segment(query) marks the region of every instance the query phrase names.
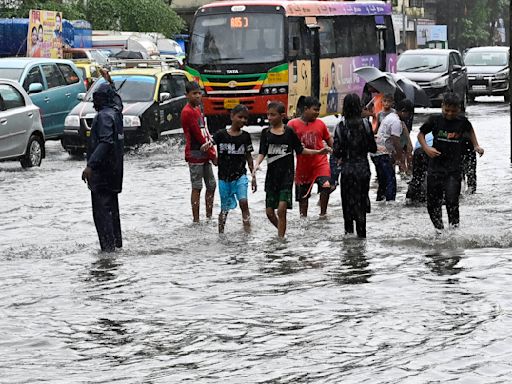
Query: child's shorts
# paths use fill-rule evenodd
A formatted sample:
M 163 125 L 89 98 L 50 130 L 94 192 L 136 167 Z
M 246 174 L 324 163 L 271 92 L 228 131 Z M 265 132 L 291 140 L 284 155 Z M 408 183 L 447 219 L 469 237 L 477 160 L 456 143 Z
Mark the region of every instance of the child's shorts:
M 248 180 L 247 176 L 244 175 L 239 178 L 235 180 L 230 182 L 219 179 L 219 191 L 221 202 L 221 211 L 224 212 L 237 208 L 237 201 L 243 200 L 247 200 Z
M 280 201 L 285 201 L 287 204 L 287 209 L 292 209 L 292 188 L 278 191 L 266 191 L 266 208 L 277 209 Z
M 211 163 L 208 162 L 203 164 L 189 163 L 189 167 L 191 183 L 193 189 L 201 190 L 204 182 L 208 191 L 214 191 L 216 188 L 216 184 L 215 177 L 213 172 Z
M 295 187 L 296 201 L 300 201 L 304 199 L 307 199 L 311 197 L 312 184 L 296 184 Z M 320 176 L 315 179 L 314 183 L 318 184 L 318 192 L 330 192 L 331 184 L 331 177 L 327 176 Z

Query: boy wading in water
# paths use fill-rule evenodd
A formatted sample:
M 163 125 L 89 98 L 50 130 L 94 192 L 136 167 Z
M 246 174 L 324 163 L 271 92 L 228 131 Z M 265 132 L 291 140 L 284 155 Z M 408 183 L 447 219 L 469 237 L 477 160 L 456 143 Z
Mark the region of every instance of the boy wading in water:
M 269 102 L 267 109 L 267 116 L 270 127 L 262 131 L 259 153 L 253 173 L 253 178 L 259 166 L 266 156 L 268 165 L 265 182 L 266 202 L 266 213 L 269 220 L 278 230 L 278 237 L 284 238 L 286 231 L 286 227 L 287 223 L 286 219 L 287 209 L 292 209 L 292 189 L 294 178 L 294 153 L 305 155 L 318 155 L 330 153 L 330 148 L 326 147 L 319 150 L 305 149 L 293 129 L 283 124 L 283 119 L 285 116 L 285 107 L 283 103 L 279 102 Z M 277 208 L 277 217 L 275 212 Z
M 202 145 L 201 150 L 208 151 L 213 145 L 217 145 L 218 155 L 218 168 L 219 190 L 221 202 L 221 210 L 218 225 L 219 233 L 223 234 L 229 210 L 235 209 L 238 201 L 242 212 L 243 226 L 246 232 L 250 232 L 250 216 L 247 197 L 248 183 L 246 162 L 252 174 L 254 169 L 252 154 L 253 148 L 250 134 L 242 129 L 246 124 L 249 114 L 247 106 L 239 104 L 231 112 L 231 120 L 232 124 L 229 129 L 220 130 L 214 134 L 212 140 Z M 255 177 L 252 177 L 252 189 L 254 193 L 257 187 Z
M 301 217 L 307 217 L 308 211 L 308 201 L 311 195 L 311 191 L 314 183 L 318 184 L 318 189 L 320 193 L 320 217 L 326 217 L 329 196 L 331 189 L 331 172 L 328 158 L 324 155 L 304 156 L 298 154 L 295 179 L 296 189 L 295 188 L 296 199 L 299 203 L 300 213 Z M 333 144 L 333 139 L 323 121 L 318 119 L 321 105 L 319 101 L 314 97 L 306 97 L 304 101 L 304 110 L 301 117 L 291 120 L 288 124 L 295 132 L 305 147 L 313 149 L 322 149 L 326 143 L 331 149 Z
M 193 222 L 199 222 L 200 199 L 201 192 L 203 185 L 203 179 L 206 186 L 206 194 L 205 198 L 206 210 L 206 217 L 210 219 L 212 215 L 214 195 L 216 187 L 216 183 L 212 168 L 212 161 L 215 165 L 217 160 L 214 148 L 210 148 L 207 152 L 201 151 L 201 146 L 206 142 L 210 135 L 204 123 L 204 117 L 200 109 L 202 93 L 198 83 L 189 81 L 186 85 L 186 95 L 188 102 L 181 112 L 181 121 L 186 141 L 185 152 L 185 159 L 189 165 L 192 190 L 191 195 L 191 201 L 193 217 Z
M 444 228 L 442 217 L 442 206 L 444 198 L 448 215 L 448 221 L 451 226 L 458 227 L 459 223 L 459 198 L 461 187 L 462 158 L 464 147 L 464 137 L 469 138 L 477 154 L 483 155 L 484 151 L 479 145 L 472 125 L 466 117 L 460 115 L 460 109 L 461 101 L 457 95 L 452 93 L 446 93 L 442 105 L 442 114 L 433 115 L 421 126 L 418 139 L 426 155 L 430 158 L 427 177 L 427 207 L 432 222 L 436 229 L 440 230 Z M 426 142 L 425 135 L 431 132 L 433 136 L 433 143 L 430 147 Z

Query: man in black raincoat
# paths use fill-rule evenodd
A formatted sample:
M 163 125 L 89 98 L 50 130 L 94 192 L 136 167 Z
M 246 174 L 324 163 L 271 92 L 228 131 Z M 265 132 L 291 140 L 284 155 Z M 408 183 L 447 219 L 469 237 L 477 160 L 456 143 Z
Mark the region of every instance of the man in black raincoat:
M 87 156 L 87 165 L 82 174 L 82 179 L 87 183 L 91 191 L 93 215 L 102 251 L 111 252 L 118 248 L 122 247 L 121 227 L 119 214 L 118 195 L 122 191 L 123 168 L 123 145 L 124 139 L 122 109 L 122 105 L 118 96 L 111 84 L 103 82 L 93 94 L 94 109 L 98 112 L 93 121 Z

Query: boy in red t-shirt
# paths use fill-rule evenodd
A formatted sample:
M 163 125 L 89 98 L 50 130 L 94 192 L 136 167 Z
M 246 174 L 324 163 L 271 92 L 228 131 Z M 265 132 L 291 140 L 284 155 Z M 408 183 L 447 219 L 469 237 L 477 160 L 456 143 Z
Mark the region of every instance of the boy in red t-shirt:
M 301 217 L 307 217 L 308 207 L 308 200 L 311 195 L 311 191 L 313 183 L 317 183 L 320 194 L 320 217 L 325 217 L 327 209 L 331 187 L 330 179 L 331 175 L 329 161 L 325 154 L 321 155 L 305 156 L 297 154 L 297 162 L 295 178 L 296 192 L 296 199 L 299 203 L 300 213 Z M 313 97 L 306 97 L 304 100 L 304 109 L 301 117 L 292 120 L 287 124 L 294 130 L 301 141 L 304 147 L 318 150 L 324 148 L 325 144 L 332 148 L 333 144 L 333 139 L 326 126 L 322 121 L 318 119 L 321 104 L 317 98 Z
M 185 159 L 189 165 L 190 175 L 192 188 L 191 197 L 191 201 L 193 217 L 193 222 L 199 222 L 200 196 L 203 185 L 203 179 L 206 186 L 206 194 L 205 198 L 206 206 L 206 217 L 209 219 L 212 215 L 214 195 L 216 188 L 216 181 L 213 173 L 211 161 L 216 165 L 216 156 L 215 149 L 211 148 L 206 152 L 201 151 L 201 146 L 211 138 L 210 134 L 204 122 L 204 117 L 200 108 L 201 104 L 202 93 L 200 87 L 197 82 L 188 82 L 186 85 L 186 95 L 188 102 L 181 112 L 181 122 L 186 140 L 185 151 Z

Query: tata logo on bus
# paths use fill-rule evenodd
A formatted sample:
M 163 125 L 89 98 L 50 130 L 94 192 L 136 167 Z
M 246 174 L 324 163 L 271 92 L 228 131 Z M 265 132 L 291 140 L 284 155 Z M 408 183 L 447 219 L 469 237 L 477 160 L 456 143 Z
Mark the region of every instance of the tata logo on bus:
M 233 80 L 233 81 L 228 82 L 228 84 L 227 84 L 229 88 L 236 88 L 238 84 L 237 82 Z

